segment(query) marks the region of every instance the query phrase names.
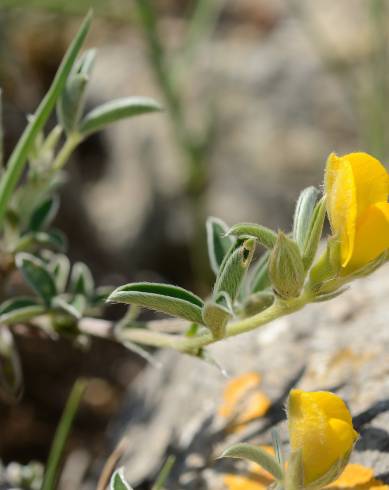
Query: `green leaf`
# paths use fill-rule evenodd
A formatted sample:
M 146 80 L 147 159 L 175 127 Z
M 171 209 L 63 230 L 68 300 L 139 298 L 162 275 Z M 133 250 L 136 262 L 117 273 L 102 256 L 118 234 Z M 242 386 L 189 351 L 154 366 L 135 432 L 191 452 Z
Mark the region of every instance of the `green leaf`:
M 243 223 L 232 226 L 228 231 L 228 235 L 234 235 L 240 238 L 245 238 L 252 237 L 257 239 L 260 244 L 269 249 L 271 249 L 274 247 L 277 237 L 276 233 L 270 229 L 266 227 L 257 224 L 249 223 Z
M 293 226 L 293 238 L 299 246 L 301 252 L 304 253 L 305 244 L 310 231 L 313 213 L 318 199 L 320 195 L 320 191 L 314 187 L 310 186 L 302 191 L 297 202 L 295 210 Z
M 110 490 L 133 490 L 133 489 L 127 482 L 124 475 L 124 469 L 125 468 L 121 467 L 113 473 L 113 474 L 110 481 Z
M 238 293 L 242 282 L 253 257 L 255 249 L 255 240 L 249 239 L 241 243 L 237 243 L 236 247 L 226 258 L 220 270 L 215 282 L 213 296 L 214 298 L 219 297 L 220 293 L 226 293 L 233 302 Z
M 220 339 L 224 337 L 225 333 L 225 328 L 228 322 L 231 317 L 231 312 L 225 307 L 215 302 L 211 301 L 207 301 L 204 305 L 202 313 L 203 323 L 211 330 L 212 334 L 215 339 Z
M 72 269 L 70 281 L 70 292 L 77 294 L 83 295 L 89 298 L 93 295 L 95 286 L 93 277 L 91 272 L 87 265 L 81 262 L 77 262 L 79 263 L 75 263 Z
M 113 291 L 107 301 L 137 305 L 196 322 L 202 323 L 202 313 L 203 301 L 198 297 L 192 293 L 180 287 L 165 284 L 141 282 L 142 283 L 134 283 L 122 286 Z
M 18 351 L 11 331 L 3 324 L 0 329 L 0 386 L 3 393 L 6 397 L 13 401 L 19 400 L 22 394 L 23 388 L 23 375 Z
M 30 231 L 38 231 L 46 228 L 49 226 L 56 215 L 59 208 L 59 199 L 57 195 L 53 195 L 55 196 L 50 196 L 40 203 L 33 213 L 30 220 L 29 227 Z
M 220 219 L 213 217 L 208 217 L 206 225 L 208 252 L 211 267 L 216 276 L 218 273 L 224 257 L 234 242 L 233 238 L 229 236 L 225 236 L 228 231 L 228 226 Z
M 15 261 L 18 268 L 21 272 L 26 281 L 43 300 L 46 305 L 50 305 L 51 299 L 55 296 L 57 292 L 55 283 L 51 275 L 44 262 L 31 254 L 23 253 L 18 253 L 16 257 Z
M 9 201 L 18 182 L 21 176 L 31 149 L 34 144 L 36 138 L 48 119 L 65 85 L 68 76 L 81 48 L 90 27 L 92 15 L 90 11 L 85 18 L 77 34 L 66 53 L 49 90 L 36 111 L 35 115 L 30 121 L 9 158 L 6 170 L 0 181 L 0 228 L 2 227 L 4 218 Z
M 308 227 L 307 231 L 306 240 L 303 247 L 303 260 L 305 271 L 309 269 L 316 255 L 319 244 L 322 234 L 323 227 L 326 214 L 326 202 L 324 196 L 317 204 L 312 214 L 311 221 Z
M 221 456 L 222 457 L 239 458 L 251 461 L 259 465 L 274 476 L 275 479 L 281 481 L 284 475 L 281 467 L 273 456 L 266 451 L 260 447 L 252 445 L 245 443 L 239 443 L 227 449 Z
M 7 300 L 0 305 L 0 324 L 5 324 L 10 325 L 26 321 L 42 314 L 46 311 L 46 308 L 34 298 L 22 297 Z
M 81 122 L 79 127 L 79 131 L 83 137 L 84 137 L 102 129 L 106 126 L 119 120 L 147 113 L 159 111 L 161 110 L 160 105 L 152 99 L 147 97 L 128 97 L 111 101 L 101 105 L 87 114 Z

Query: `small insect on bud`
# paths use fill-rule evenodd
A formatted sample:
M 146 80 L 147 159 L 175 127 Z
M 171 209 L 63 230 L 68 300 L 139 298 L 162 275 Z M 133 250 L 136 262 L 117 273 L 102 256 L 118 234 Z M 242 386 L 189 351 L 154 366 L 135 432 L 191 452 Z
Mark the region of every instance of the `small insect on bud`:
M 286 299 L 299 296 L 305 280 L 305 271 L 303 262 L 299 248 L 296 242 L 288 238 L 281 230 L 278 234 L 276 243 L 270 257 L 269 268 L 269 273 L 274 289 L 279 296 Z

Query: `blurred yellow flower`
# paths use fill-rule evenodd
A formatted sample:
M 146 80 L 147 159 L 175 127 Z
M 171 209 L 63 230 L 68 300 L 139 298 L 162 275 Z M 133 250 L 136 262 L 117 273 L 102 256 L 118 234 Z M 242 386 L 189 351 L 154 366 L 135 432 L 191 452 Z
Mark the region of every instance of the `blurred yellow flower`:
M 375 259 L 389 247 L 389 205 L 387 201 L 389 192 L 389 176 L 384 166 L 375 158 L 365 153 L 351 153 L 340 157 L 333 153 L 328 157 L 325 179 L 325 188 L 327 196 L 327 209 L 332 231 L 340 239 L 342 274 L 348 274 L 362 267 Z
M 358 436 L 357 432 L 353 429 L 351 415 L 342 399 L 331 392 L 306 392 L 295 389 L 290 392 L 288 404 L 288 416 L 290 443 L 292 452 L 301 450 L 305 486 L 321 482 L 320 486 L 324 486 L 337 478 L 346 465 L 353 446 Z
M 266 414 L 271 404 L 271 402 L 267 395 L 261 391 L 259 387 L 261 382 L 261 375 L 256 372 L 247 372 L 230 380 L 226 386 L 223 395 L 223 401 L 218 412 L 219 416 L 230 420 L 229 429 L 232 432 L 239 431 L 245 428 L 248 423 L 253 420 Z

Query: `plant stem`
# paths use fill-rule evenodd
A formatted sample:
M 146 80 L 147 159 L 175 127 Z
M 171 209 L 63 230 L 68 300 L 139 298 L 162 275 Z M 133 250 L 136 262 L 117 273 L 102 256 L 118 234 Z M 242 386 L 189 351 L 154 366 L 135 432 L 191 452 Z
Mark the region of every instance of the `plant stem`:
M 55 172 L 61 170 L 68 160 L 70 156 L 79 143 L 82 141 L 82 137 L 78 133 L 74 133 L 69 135 L 60 151 L 58 153 L 52 165 L 52 171 Z
M 41 490 L 54 490 L 56 486 L 56 482 L 58 477 L 60 463 L 61 461 L 65 445 L 74 419 L 87 384 L 82 379 L 75 382 L 60 421 L 51 447 Z
M 120 332 L 120 339 L 155 347 L 166 347 L 175 349 L 179 351 L 191 353 L 207 345 L 214 343 L 219 340 L 214 338 L 210 332 L 191 338 L 160 333 L 138 328 L 130 328 Z M 276 319 L 296 311 L 300 309 L 312 300 L 312 296 L 308 291 L 304 291 L 302 295 L 297 298 L 286 300 L 277 299 L 271 306 L 262 312 L 243 320 L 233 322 L 227 325 L 224 338 L 232 337 L 244 333 L 251 331 Z

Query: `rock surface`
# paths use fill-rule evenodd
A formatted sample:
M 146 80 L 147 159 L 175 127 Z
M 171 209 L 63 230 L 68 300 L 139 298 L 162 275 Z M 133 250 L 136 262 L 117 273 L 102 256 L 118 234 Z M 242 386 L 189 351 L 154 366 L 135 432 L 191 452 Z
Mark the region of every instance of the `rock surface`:
M 341 296 L 329 302 L 311 305 L 293 315 L 278 320 L 253 332 L 217 343 L 208 350 L 229 377 L 255 371 L 262 376 L 261 390 L 273 401 L 266 415 L 246 425 L 243 431 L 232 432 L 228 430 L 229 422 L 218 415 L 224 389 L 228 381 L 219 369 L 197 359 L 170 351 L 162 351 L 157 356 L 162 368 L 149 367 L 141 374 L 130 390 L 117 433 L 127 438 L 128 445 L 120 463 L 124 465 L 130 483 L 137 485 L 153 477 L 169 453 L 177 454 L 177 462 L 168 488 L 209 489 L 217 490 L 224 488 L 220 474 L 226 463 L 213 461 L 231 441 L 246 440 L 256 443 L 269 444 L 271 440 L 270 429 L 278 425 L 283 442 L 286 446 L 287 434 L 283 408 L 287 392 L 293 386 L 308 390 L 333 390 L 345 399 L 354 417 L 354 425 L 361 435 L 351 461 L 371 466 L 384 481 L 388 480 L 389 460 L 389 312 L 387 299 L 389 295 L 388 265 L 366 279 L 357 281 Z M 123 420 L 129 424 L 123 431 Z

